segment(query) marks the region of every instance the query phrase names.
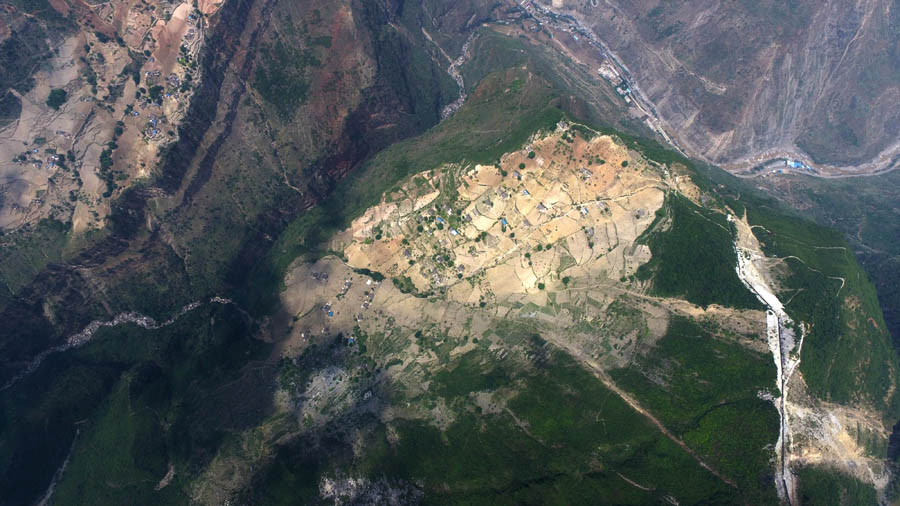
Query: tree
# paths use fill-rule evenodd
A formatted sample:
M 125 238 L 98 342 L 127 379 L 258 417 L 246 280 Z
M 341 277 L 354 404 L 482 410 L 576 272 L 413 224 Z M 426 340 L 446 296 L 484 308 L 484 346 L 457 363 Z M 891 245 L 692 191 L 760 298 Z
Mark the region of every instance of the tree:
M 62 104 L 66 103 L 67 97 L 67 92 L 62 89 L 53 89 L 50 93 L 46 102 L 48 106 L 52 107 L 55 110 L 59 110 Z
M 163 89 L 161 85 L 155 85 L 150 87 L 148 93 L 151 100 L 155 102 L 160 100 Z

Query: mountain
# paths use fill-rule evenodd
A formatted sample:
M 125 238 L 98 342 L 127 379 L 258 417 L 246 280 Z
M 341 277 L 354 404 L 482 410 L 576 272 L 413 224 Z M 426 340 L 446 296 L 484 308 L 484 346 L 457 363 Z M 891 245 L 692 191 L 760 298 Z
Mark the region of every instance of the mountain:
M 873 182 L 872 201 L 841 214 L 827 203 L 862 185 L 800 176 L 738 178 L 705 162 L 740 158 L 695 147 L 719 134 L 672 121 L 654 90 L 678 80 L 652 86 L 643 76 L 657 64 L 610 41 L 606 23 L 586 39 L 582 31 L 600 11 L 569 3 L 227 0 L 220 3 L 8 4 L 1 31 L 4 56 L 19 76 L 4 82 L 8 122 L 0 129 L 4 179 L 0 244 L 0 504 L 284 504 L 628 503 L 859 504 L 896 501 L 897 352 L 891 337 L 890 282 L 866 275 L 890 270 L 890 226 L 859 229 L 891 194 Z M 748 12 L 767 20 L 781 11 L 722 4 L 707 11 L 726 20 L 702 25 L 725 27 Z M 630 93 L 596 69 L 632 72 Z M 667 4 L 656 16 L 694 16 L 694 6 Z M 756 137 L 732 149 L 757 150 Z
M 688 153 L 735 171 L 745 171 L 774 159 L 801 159 L 826 172 L 859 173 L 875 172 L 896 167 L 900 116 L 895 104 L 898 91 L 900 52 L 896 36 L 900 21 L 894 2 L 879 1 L 859 3 L 798 1 L 794 2 L 699 2 L 542 0 L 524 3 L 552 12 L 548 27 L 565 29 L 566 44 L 585 45 L 586 40 L 573 41 L 570 34 L 581 28 L 601 41 L 629 72 L 629 84 L 648 101 L 653 112 Z

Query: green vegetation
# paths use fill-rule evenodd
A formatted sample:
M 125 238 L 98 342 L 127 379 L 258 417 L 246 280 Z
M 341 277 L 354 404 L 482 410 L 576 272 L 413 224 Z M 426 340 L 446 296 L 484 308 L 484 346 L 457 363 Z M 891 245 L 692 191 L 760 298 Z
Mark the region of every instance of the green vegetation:
M 895 347 L 900 346 L 900 283 L 896 282 L 900 266 L 900 209 L 893 205 L 896 199 L 895 190 L 900 184 L 900 171 L 895 171 L 884 175 L 854 178 L 831 179 L 800 176 L 783 176 L 791 178 L 789 185 L 791 192 L 779 192 L 778 196 L 795 207 L 804 209 L 806 216 L 814 218 L 820 225 L 839 228 L 850 243 L 859 262 L 875 285 L 887 325 L 893 336 Z
M 714 477 L 619 398 L 564 354 L 553 352 L 540 370 L 517 372 L 518 381 L 491 364 L 493 360 L 472 351 L 451 364 L 450 372 L 435 375 L 436 387 L 456 405 L 455 421 L 444 431 L 417 420 L 395 419 L 390 426 L 396 437 L 391 443 L 387 427 L 372 421 L 364 428 L 366 453 L 357 459 L 341 445 L 321 452 L 309 452 L 302 443 L 283 450 L 257 489 L 260 496 L 250 502 L 265 504 L 284 504 L 316 495 L 318 480 L 323 476 L 334 476 L 338 469 L 353 476 L 381 477 L 398 487 L 413 483 L 424 492 L 424 504 L 514 505 L 519 504 L 594 504 L 600 502 L 624 504 L 656 504 L 669 494 L 683 504 L 712 503 L 732 503 L 737 500 L 734 490 Z M 508 406 L 509 411 L 496 414 L 477 414 L 466 400 L 472 391 L 507 389 L 521 382 Z
M 874 506 L 879 504 L 876 493 L 873 487 L 845 474 L 840 471 L 818 467 L 805 466 L 799 469 L 797 476 L 799 484 L 798 494 L 801 504 L 812 506 Z
M 0 431 L 0 485 L 10 503 L 22 503 L 44 491 L 58 465 L 72 448 L 72 456 L 55 495 L 55 504 L 95 504 L 143 502 L 183 504 L 184 479 L 207 463 L 226 436 L 258 422 L 267 410 L 266 385 L 271 379 L 271 370 L 253 370 L 252 362 L 267 357 L 269 346 L 246 337 L 251 331 L 238 311 L 229 306 L 206 306 L 186 315 L 170 327 L 152 332 L 128 325 L 99 331 L 90 344 L 63 354 L 50 355 L 41 368 L 23 380 L 18 389 L 0 392 L 0 419 L 9 430 Z M 166 473 L 169 462 L 176 466 L 176 482 L 159 493 L 153 489 Z M 220 390 L 219 386 L 231 382 L 234 388 Z
M 320 36 L 313 38 L 309 41 L 309 45 L 322 47 L 325 48 L 331 48 L 332 41 L 332 37 L 326 35 L 324 36 Z
M 115 143 L 111 141 L 110 145 L 103 149 L 100 155 L 100 160 L 99 175 L 106 185 L 106 191 L 104 191 L 103 196 L 107 198 L 111 197 L 113 192 L 117 189 L 116 178 L 119 172 L 111 170 L 114 164 L 112 156 L 113 152 L 116 147 Z
M 668 194 L 665 205 L 670 224 L 668 230 L 661 231 L 652 226 L 641 240 L 646 241 L 652 252 L 652 259 L 637 270 L 636 277 L 642 280 L 652 280 L 652 292 L 661 296 L 682 297 L 689 301 L 702 306 L 717 304 L 730 307 L 759 309 L 763 306 L 741 282 L 735 270 L 737 260 L 733 245 L 733 227 L 723 215 L 699 207 L 682 195 Z M 657 217 L 656 225 L 661 223 L 661 218 Z
M 253 85 L 263 98 L 272 105 L 282 119 L 289 119 L 300 105 L 306 102 L 309 85 L 309 69 L 321 67 L 322 63 L 317 56 L 317 51 L 313 49 L 298 48 L 283 40 L 279 37 L 271 43 L 263 45 L 260 50 L 260 60 L 255 71 Z
M 412 281 L 408 276 L 398 276 L 391 279 L 394 286 L 398 288 L 402 292 L 400 293 L 411 294 L 417 297 L 426 297 L 430 294 L 426 293 L 419 293 L 415 285 Z
M 161 100 L 163 89 L 163 87 L 159 85 L 153 85 L 148 90 L 148 96 L 152 102 L 158 102 Z
M 72 18 L 61 14 L 46 0 L 11 0 L 6 3 L 10 10 L 5 12 L 4 25 L 12 30 L 6 30 L 0 45 L 0 120 L 0 127 L 4 127 L 20 116 L 22 104 L 9 90 L 13 89 L 24 95 L 34 87 L 35 83 L 32 73 L 44 61 L 53 55 L 51 45 L 58 36 L 66 37 L 75 26 Z
M 537 78 L 529 79 L 518 93 L 504 93 L 506 81 L 519 73 L 511 71 L 489 75 L 481 85 L 478 97 L 472 97 L 456 114 L 419 137 L 397 143 L 378 154 L 359 171 L 342 180 L 323 203 L 307 212 L 289 225 L 252 276 L 256 284 L 272 287 L 255 291 L 261 298 L 247 305 L 272 308 L 287 267 L 299 254 L 317 256 L 321 245 L 335 232 L 348 226 L 353 219 L 380 200 L 382 194 L 404 178 L 427 167 L 437 167 L 444 163 L 491 163 L 502 155 L 518 148 L 536 131 L 552 129 L 565 113 L 555 106 L 553 91 L 549 85 Z M 471 125 L 479 125 L 485 133 L 475 133 Z
M 112 151 L 110 148 L 106 148 L 101 152 L 100 159 L 100 168 L 102 172 L 112 167 L 113 163 L 112 156 Z
M 0 128 L 4 127 L 16 120 L 21 112 L 22 105 L 18 98 L 7 92 L 0 100 Z
M 883 321 L 874 288 L 862 272 L 847 244 L 837 231 L 823 228 L 804 219 L 790 217 L 758 206 L 748 207 L 748 220 L 754 226 L 754 232 L 760 240 L 767 255 L 784 258 L 790 274 L 783 280 L 782 300 L 788 300 L 786 310 L 794 319 L 811 325 L 803 350 L 803 359 L 800 368 L 811 391 L 824 399 L 844 403 L 860 401 L 870 403 L 885 412 L 885 418 L 892 423 L 900 414 L 900 396 L 893 392 L 893 380 L 900 370 L 900 365 Z
M 737 482 L 744 496 L 756 504 L 774 502 L 774 488 L 767 479 L 770 474 L 771 446 L 777 438 L 779 424 L 776 410 L 769 402 L 759 399 L 756 392 L 769 389 L 776 372 L 770 357 L 715 338 L 692 321 L 681 317 L 673 317 L 666 335 L 645 355 L 640 355 L 632 366 L 612 371 L 611 375 L 619 386 L 630 392 L 671 430 L 707 459 L 711 465 Z
M 900 365 L 890 336 L 878 303 L 880 298 L 886 314 L 897 315 L 897 304 L 890 304 L 900 292 L 894 290 L 896 273 L 893 268 L 898 250 L 894 248 L 896 234 L 891 235 L 892 225 L 897 223 L 890 205 L 894 197 L 890 183 L 896 180 L 896 175 L 850 180 L 828 180 L 805 178 L 793 186 L 797 198 L 786 194 L 782 200 L 761 197 L 756 189 L 743 180 L 711 167 L 700 166 L 702 177 L 694 179 L 710 181 L 716 192 L 738 213 L 747 210 L 748 220 L 767 255 L 785 258 L 787 277 L 783 280 L 779 297 L 786 303 L 786 310 L 794 319 L 811 325 L 803 350 L 803 360 L 800 367 L 808 386 L 814 395 L 842 403 L 859 401 L 880 409 L 888 426 L 893 425 L 900 416 L 900 396 L 892 392 L 890 377 L 896 378 Z M 844 238 L 834 229 L 815 225 L 807 216 L 814 216 L 831 226 L 838 226 L 855 241 L 862 239 L 875 247 L 860 245 L 857 251 L 879 285 L 877 298 L 874 287 L 860 267 Z M 784 203 L 790 202 L 809 211 L 802 217 Z M 799 191 L 801 182 L 809 187 Z
M 369 277 L 378 282 L 382 281 L 386 278 L 382 273 L 365 268 L 354 269 L 354 271 L 358 273 Z
M 130 373 L 126 373 L 111 394 L 95 423 L 78 440 L 84 450 L 75 454 L 65 479 L 57 493 L 61 504 L 94 504 L 139 501 L 167 504 L 187 500 L 178 487 L 168 487 L 158 494 L 153 487 L 167 472 L 168 456 L 162 422 L 153 411 L 169 392 L 164 384 L 158 379 L 159 371 L 153 366 L 147 365 Z M 102 483 L 117 484 L 117 486 L 97 486 Z
M 492 391 L 510 382 L 511 374 L 500 364 L 494 364 L 490 358 L 486 358 L 477 353 L 467 353 L 457 360 L 448 368 L 442 370 L 434 375 L 434 387 L 436 392 L 445 398 L 464 397 L 470 393 L 482 391 Z
M 52 89 L 50 93 L 46 102 L 48 106 L 58 111 L 60 107 L 66 102 L 67 98 L 67 92 L 62 89 Z
M 8 90 L 14 89 L 24 94 L 31 90 L 35 83 L 30 74 L 36 65 L 50 56 L 47 33 L 41 23 L 35 19 L 26 19 L 0 43 L 0 67 L 3 71 L 0 75 L 0 95 L 5 96 L 9 95 Z M 0 113 L 10 117 L 12 112 L 22 107 L 18 101 L 4 99 Z M 56 12 L 46 1 L 40 1 L 41 6 L 51 12 Z
M 68 233 L 69 228 L 67 224 L 51 219 L 44 219 L 31 228 L 0 235 L 0 278 L 3 286 L 9 289 L 11 293 L 15 293 L 28 282 L 50 262 L 58 262 L 63 259 L 65 248 L 69 238 Z

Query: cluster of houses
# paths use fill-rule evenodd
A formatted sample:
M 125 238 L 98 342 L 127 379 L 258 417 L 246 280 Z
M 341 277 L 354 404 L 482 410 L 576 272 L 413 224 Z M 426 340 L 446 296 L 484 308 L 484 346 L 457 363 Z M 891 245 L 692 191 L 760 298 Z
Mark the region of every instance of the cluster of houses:
M 61 159 L 61 155 L 50 153 L 48 157 L 44 160 L 31 156 L 37 154 L 39 150 L 37 149 L 32 149 L 21 154 L 13 158 L 13 162 L 29 164 L 37 169 L 50 169 L 55 167 Z
M 472 224 L 473 216 L 481 220 L 486 218 L 498 221 L 504 234 L 512 226 L 507 217 L 500 215 L 495 207 L 496 199 L 507 200 L 512 197 L 510 188 L 501 186 L 478 197 L 470 211 L 466 212 L 455 211 L 460 215 L 460 221 L 465 224 Z M 450 237 L 440 240 L 441 246 L 449 246 L 448 239 L 462 235 L 461 231 L 451 226 L 452 220 L 441 215 L 442 206 L 432 206 L 414 217 L 417 223 L 422 224 L 430 220 L 438 225 L 437 229 L 442 230 L 446 227 Z M 421 265 L 422 273 L 433 285 L 442 285 L 445 281 L 445 269 L 437 265 Z M 592 207 L 606 213 L 610 210 L 606 202 L 592 201 L 572 206 L 583 219 L 589 217 Z M 553 203 L 541 200 L 533 209 L 542 214 L 556 214 Z M 481 241 L 489 247 L 497 246 L 498 237 L 484 232 L 475 241 Z M 575 169 L 576 174 L 583 182 L 593 177 L 594 173 L 585 166 Z M 412 248 L 406 246 L 402 251 L 402 255 L 413 265 L 414 252 Z M 460 277 L 467 268 L 462 265 L 451 265 L 455 277 Z M 522 214 L 520 225 L 525 229 L 530 229 L 534 225 Z M 435 254 L 432 258 L 436 264 L 441 264 L 445 261 L 440 254 Z M 522 181 L 523 175 L 517 170 L 511 172 L 516 181 Z M 528 189 L 520 188 L 521 196 L 533 198 Z M 473 243 L 468 249 L 470 255 L 477 255 L 477 248 Z M 593 227 L 585 229 L 589 240 L 593 235 Z M 450 206 L 443 206 L 451 217 L 454 212 Z M 433 229 L 428 232 L 433 235 L 438 231 Z M 568 185 L 563 184 L 563 189 L 568 191 Z M 483 229 L 484 221 L 478 226 Z
M 598 73 L 611 84 L 616 86 L 616 92 L 624 99 L 627 104 L 631 105 L 633 101 L 631 97 L 632 91 L 626 79 L 623 78 L 614 65 L 609 59 L 606 59 L 598 69 Z
M 786 159 L 777 159 L 756 167 L 752 171 L 757 172 L 767 170 L 774 174 L 783 174 L 785 169 L 793 169 L 805 171 L 812 174 L 818 173 L 817 170 L 806 163 L 798 160 Z

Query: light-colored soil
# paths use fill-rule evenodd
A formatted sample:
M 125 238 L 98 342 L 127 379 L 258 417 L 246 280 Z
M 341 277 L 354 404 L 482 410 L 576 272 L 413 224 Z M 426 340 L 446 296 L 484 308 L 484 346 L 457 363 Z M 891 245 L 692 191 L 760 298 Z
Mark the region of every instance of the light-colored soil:
M 880 455 L 874 455 L 868 446 L 879 445 L 886 448 L 891 432 L 890 428 L 884 426 L 878 414 L 863 408 L 843 406 L 818 400 L 809 395 L 801 373 L 797 372 L 792 379 L 790 393 L 786 406 L 791 426 L 790 460 L 792 465 L 808 465 L 815 464 L 838 468 L 866 483 L 871 483 L 879 490 L 884 490 L 889 483 L 890 472 Z
M 405 187 L 406 192 L 416 196 L 411 207 L 388 202 L 370 209 L 351 226 L 353 241 L 344 249 L 350 266 L 367 268 L 393 276 L 408 276 L 420 292 L 469 283 L 477 276 L 479 289 L 503 297 L 515 294 L 530 294 L 540 299 L 538 283 L 558 285 L 563 277 L 616 279 L 633 274 L 637 267 L 649 259 L 649 249 L 633 242 L 648 227 L 663 202 L 666 185 L 661 176 L 606 136 L 566 143 L 559 134 L 535 141 L 530 148 L 504 157 L 500 168 L 492 166 L 456 167 L 434 176 L 425 187 Z M 455 197 L 446 192 L 437 196 L 433 188 L 459 182 Z M 447 256 L 454 263 L 433 260 L 435 255 Z M 451 289 L 451 294 L 466 296 L 467 292 Z M 377 241 L 373 232 L 377 227 L 383 235 Z M 624 160 L 631 160 L 628 168 L 620 167 Z M 592 164 L 598 159 L 607 160 L 603 165 Z M 533 159 L 526 155 L 532 150 L 536 153 Z
M 785 370 L 784 384 L 778 386 L 785 391 L 786 398 L 783 403 L 776 399 L 777 406 L 784 411 L 785 441 L 783 450 L 788 465 L 793 467 L 809 464 L 818 464 L 838 468 L 883 491 L 889 482 L 889 473 L 882 458 L 873 448 L 886 448 L 890 430 L 884 426 L 878 414 L 864 408 L 827 403 L 809 395 L 802 374 L 798 369 L 802 340 L 795 344 L 793 339 L 782 344 L 797 346 L 783 353 L 788 357 L 783 363 L 775 362 L 780 375 Z M 783 259 L 765 257 L 745 215 L 740 219 L 733 219 L 737 232 L 738 255 L 745 255 L 743 273 L 780 319 L 785 317 L 782 303 L 772 291 L 783 268 Z M 772 351 L 777 357 L 783 351 L 778 347 Z M 791 500 L 795 500 L 795 490 L 790 493 Z M 786 480 L 790 486 L 794 480 Z
M 142 3 L 122 1 L 90 5 L 79 3 L 72 11 L 75 21 L 84 27 L 54 47 L 54 55 L 33 72 L 35 86 L 26 94 L 17 96 L 23 105 L 20 116 L 0 131 L 0 229 L 17 229 L 50 217 L 71 225 L 74 232 L 101 227 L 108 212 L 110 198 L 136 180 L 147 177 L 158 167 L 160 148 L 176 140 L 175 133 L 190 102 L 192 91 L 181 86 L 204 41 L 205 15 L 213 14 L 222 3 L 206 1 L 198 11 L 186 2 L 172 6 L 166 3 Z M 117 188 L 112 195 L 105 195 L 108 186 L 99 175 L 101 154 L 113 140 L 116 144 L 111 170 Z M 46 100 L 52 89 L 64 89 L 68 99 L 57 111 L 49 107 Z M 153 104 L 147 98 L 147 91 L 154 86 L 163 86 L 161 105 Z M 132 55 L 142 61 L 139 84 L 133 80 L 134 65 Z M 68 11 L 69 4 L 52 4 L 57 10 Z M 101 43 L 96 33 L 103 33 L 109 40 Z M 193 70 L 193 83 L 202 77 Z M 140 99 L 135 96 L 139 88 L 144 90 Z M 65 157 L 70 151 L 75 159 Z
M 182 41 L 188 29 L 187 18 L 191 10 L 190 3 L 184 2 L 177 6 L 173 12 L 168 22 L 160 20 L 153 26 L 152 33 L 158 45 L 153 52 L 157 63 L 156 67 L 165 75 L 169 74 L 174 67 Z
M 293 319 L 280 352 L 285 358 L 299 357 L 310 344 L 325 345 L 342 333 L 348 346 L 357 346 L 347 338 L 365 335 L 366 354 L 391 365 L 380 372 L 381 379 L 403 388 L 407 398 L 428 394 L 429 384 L 421 375 L 477 348 L 501 362 L 511 356 L 540 361 L 524 340 L 535 333 L 576 357 L 613 389 L 606 370 L 627 365 L 635 354 L 644 352 L 664 335 L 672 313 L 710 321 L 723 330 L 721 338 L 734 340 L 754 350 L 766 351 L 764 314 L 759 311 L 739 311 L 718 307 L 700 308 L 685 301 L 647 296 L 644 286 L 627 278 L 651 256 L 648 248 L 635 242 L 653 220 L 667 193 L 686 183 L 674 181 L 666 167 L 653 167 L 608 136 L 565 142 L 562 129 L 502 158 L 500 166 L 450 165 L 416 174 L 380 204 L 369 209 L 345 231 L 336 235 L 329 246 L 347 259 L 329 256 L 312 263 L 297 262 L 287 276 L 281 302 Z M 441 427 L 447 423 L 445 410 L 413 404 L 385 406 L 377 415 L 387 422 L 397 416 L 420 418 Z M 479 395 L 477 404 L 490 413 L 504 411 L 503 397 Z M 327 395 L 319 388 L 320 401 L 340 413 L 350 393 Z M 297 420 L 315 424 L 321 411 L 306 407 L 296 412 Z M 683 445 L 631 397 L 626 398 L 679 444 Z M 380 284 L 357 270 L 369 269 L 387 276 Z

